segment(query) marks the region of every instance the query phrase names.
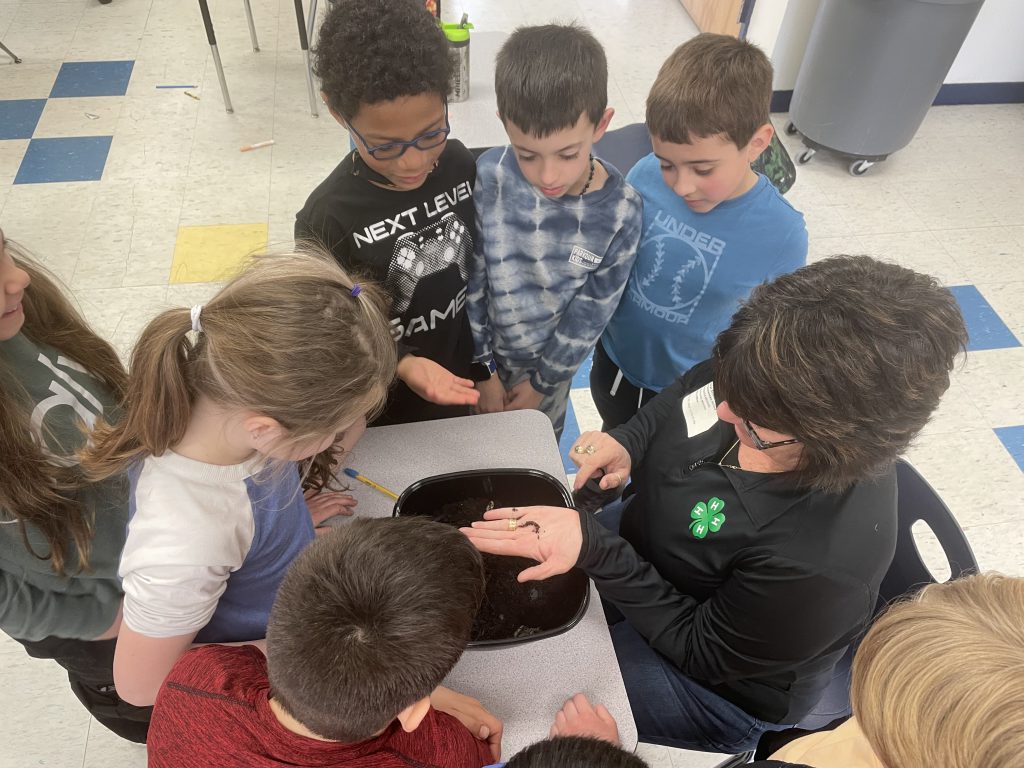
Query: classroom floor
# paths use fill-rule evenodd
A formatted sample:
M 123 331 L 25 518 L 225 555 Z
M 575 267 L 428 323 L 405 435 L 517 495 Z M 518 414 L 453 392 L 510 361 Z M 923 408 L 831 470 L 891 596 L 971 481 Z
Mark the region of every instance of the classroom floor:
M 92 324 L 125 352 L 142 326 L 160 308 L 203 302 L 217 283 L 251 249 L 289 241 L 295 211 L 348 148 L 347 134 L 325 113 L 311 117 L 291 0 L 252 0 L 261 52 L 252 52 L 241 1 L 214 0 L 210 3 L 236 114 L 226 115 L 196 2 L 184 0 L 0 0 L 0 39 L 24 60 L 16 66 L 0 54 L 0 226 L 49 265 L 69 285 Z M 967 318 L 972 344 L 936 417 L 908 455 L 960 519 L 983 567 L 1024 576 L 1024 256 L 1023 105 L 932 108 L 912 145 L 858 179 L 848 176 L 844 161 L 821 154 L 800 171 L 788 198 L 806 215 L 812 260 L 834 253 L 867 253 L 933 274 L 955 291 Z M 664 57 L 696 31 L 677 0 L 616 0 L 599 4 L 575 0 L 452 0 L 444 3 L 444 17 L 457 19 L 466 10 L 474 24 L 472 98 L 451 108 L 452 133 L 471 147 L 502 143 L 505 135 L 494 113 L 493 54 L 507 34 L 519 24 L 577 19 L 590 27 L 608 50 L 613 127 L 643 120 L 645 95 Z M 35 766 L 118 768 L 145 765 L 145 748 L 127 744 L 88 719 L 54 663 L 28 659 L 18 645 L 0 634 L 0 718 L 4 722 L 0 768 Z M 565 440 L 598 425 L 583 370 L 577 378 Z M 722 758 L 642 745 L 641 753 L 654 767 L 699 768 L 715 764 Z M 272 148 L 240 154 L 241 145 L 272 139 Z

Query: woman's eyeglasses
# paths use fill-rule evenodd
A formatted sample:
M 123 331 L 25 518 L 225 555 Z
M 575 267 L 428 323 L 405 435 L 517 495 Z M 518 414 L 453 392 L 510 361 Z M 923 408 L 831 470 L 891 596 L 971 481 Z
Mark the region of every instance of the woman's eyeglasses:
M 793 438 L 776 441 L 764 441 L 757 433 L 749 420 L 743 419 L 742 424 L 757 450 L 764 450 L 777 447 L 799 443 L 799 439 Z
M 377 160 L 390 160 L 400 158 L 411 146 L 421 150 L 427 150 L 438 146 L 444 143 L 450 133 L 450 127 L 447 101 L 444 101 L 444 127 L 424 133 L 410 141 L 400 141 L 390 142 L 371 147 L 351 123 L 347 121 L 349 130 L 360 140 L 366 149 L 367 153 Z

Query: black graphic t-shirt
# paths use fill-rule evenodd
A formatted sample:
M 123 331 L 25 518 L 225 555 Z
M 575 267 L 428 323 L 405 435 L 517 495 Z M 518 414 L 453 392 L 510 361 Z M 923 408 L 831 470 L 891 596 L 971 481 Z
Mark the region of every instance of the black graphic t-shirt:
M 420 188 L 408 192 L 381 188 L 367 178 L 372 173 L 353 150 L 312 193 L 296 217 L 295 239 L 320 242 L 348 271 L 382 283 L 392 300 L 391 318 L 392 332 L 404 352 L 432 359 L 456 375 L 470 378 L 473 351 L 469 323 L 465 308 L 469 262 L 474 253 L 475 222 L 472 195 L 475 176 L 475 159 L 462 143 L 450 139 L 436 166 Z M 423 400 L 401 382 L 397 382 L 384 413 L 373 423 L 382 425 L 466 415 L 470 410 L 465 407 L 440 406 Z

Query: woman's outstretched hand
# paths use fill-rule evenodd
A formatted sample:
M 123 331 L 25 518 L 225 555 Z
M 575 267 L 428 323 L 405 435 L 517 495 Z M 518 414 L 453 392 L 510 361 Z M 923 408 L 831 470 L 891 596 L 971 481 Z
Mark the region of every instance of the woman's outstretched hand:
M 574 509 L 544 506 L 530 506 L 493 509 L 484 513 L 484 521 L 472 522 L 472 527 L 460 529 L 481 552 L 498 555 L 523 557 L 538 561 L 538 565 L 526 569 L 518 574 L 517 581 L 522 582 L 544 579 L 567 572 L 574 567 L 579 558 L 582 545 L 582 535 L 579 513 Z
M 625 448 L 606 433 L 591 431 L 582 434 L 574 443 L 569 452 L 569 456 L 579 469 L 574 482 L 574 490 L 579 490 L 593 476 L 600 477 L 599 487 L 603 490 L 611 490 L 625 483 L 631 472 L 631 459 Z

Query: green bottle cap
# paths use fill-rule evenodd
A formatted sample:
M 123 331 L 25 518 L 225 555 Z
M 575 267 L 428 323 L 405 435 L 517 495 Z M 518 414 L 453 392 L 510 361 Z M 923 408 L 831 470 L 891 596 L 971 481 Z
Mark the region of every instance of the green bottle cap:
M 441 25 L 445 35 L 448 40 L 453 43 L 461 43 L 469 41 L 470 31 L 474 26 L 469 22 L 461 24 L 453 23 L 444 23 Z

